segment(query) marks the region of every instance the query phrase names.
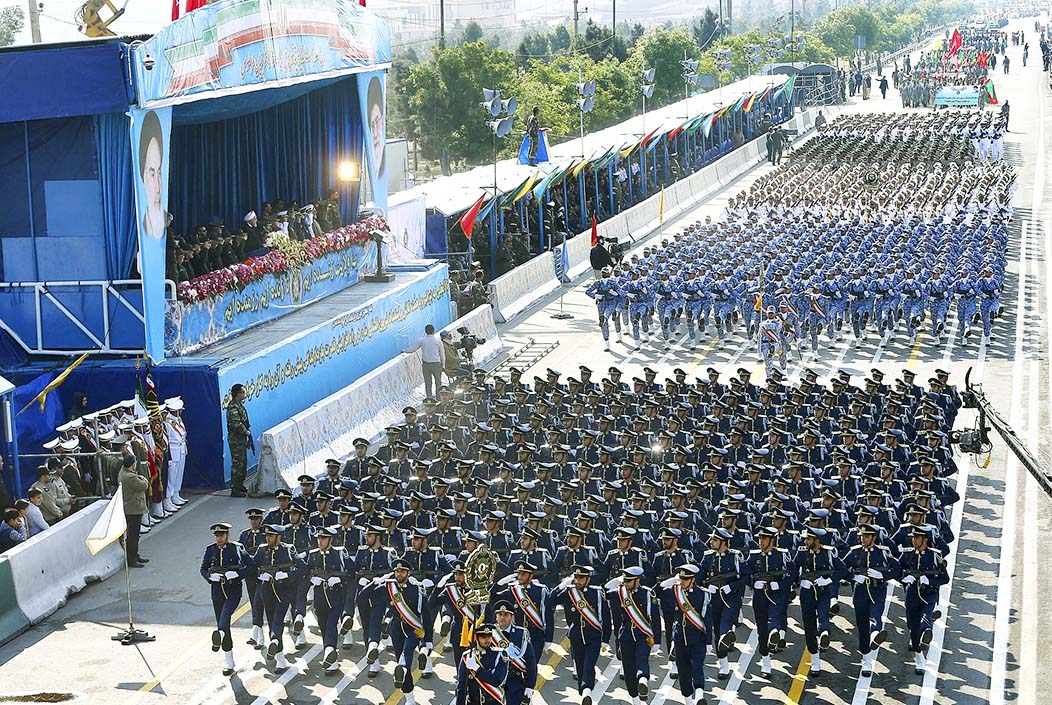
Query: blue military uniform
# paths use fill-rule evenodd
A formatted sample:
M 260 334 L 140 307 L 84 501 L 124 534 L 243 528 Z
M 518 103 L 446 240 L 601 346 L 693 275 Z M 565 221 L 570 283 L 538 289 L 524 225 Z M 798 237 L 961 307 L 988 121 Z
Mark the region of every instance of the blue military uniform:
M 498 623 L 493 625 L 494 642 L 496 647 L 503 650 L 508 662 L 508 675 L 505 685 L 505 705 L 521 705 L 528 700 L 525 695 L 535 689 L 538 677 L 537 667 L 540 654 L 535 649 L 530 640 L 529 633 L 525 628 L 510 623 L 506 629 L 501 629 Z M 495 613 L 514 613 L 509 603 L 501 603 L 495 606 Z
M 758 532 L 761 538 L 766 536 L 772 539 L 771 550 L 766 552 L 760 549 L 750 551 L 747 561 L 751 575 L 750 580 L 753 591 L 753 610 L 757 628 L 760 654 L 764 656 L 780 651 L 784 643 L 787 626 L 787 613 L 792 587 L 795 582 L 795 566 L 788 550 L 777 546 L 776 541 L 779 532 L 772 527 L 764 527 Z
M 278 540 L 272 548 L 269 543 L 258 547 L 252 558 L 258 582 L 258 591 L 262 599 L 269 632 L 267 657 L 272 658 L 279 655 L 279 667 L 284 658 L 283 653 L 283 635 L 285 617 L 291 605 L 294 585 L 305 568 L 304 564 L 292 546 L 282 543 Z M 284 528 L 279 525 L 266 525 L 265 532 L 267 536 L 281 537 Z
M 861 525 L 858 529 L 860 535 L 874 535 L 874 544 L 868 548 L 860 544 L 852 547 L 843 558 L 853 584 L 853 603 L 856 615 L 860 653 L 864 656 L 870 653 L 874 644 L 881 644 L 886 638 L 883 621 L 883 615 L 887 597 L 888 581 L 898 579 L 898 567 L 890 549 L 875 542 L 879 534 L 879 527 L 871 525 Z
M 319 532 L 319 544 L 324 540 L 328 540 L 328 546 L 311 549 L 306 559 L 306 572 L 309 584 L 314 587 L 313 605 L 322 634 L 324 651 L 323 664 L 329 669 L 334 669 L 336 660 L 336 644 L 345 607 L 345 591 L 349 585 L 353 584 L 353 561 L 343 548 L 332 548 L 331 544 L 337 533 L 336 527 L 324 527 Z
M 669 584 L 661 599 L 670 605 L 675 616 L 672 642 L 680 690 L 686 699 L 700 700 L 703 695 L 705 682 L 704 667 L 706 648 L 708 641 L 705 614 L 710 601 L 708 592 L 694 583 L 685 589 L 680 582 Z M 676 577 L 680 580 L 694 581 L 700 572 L 697 566 L 689 564 L 680 568 Z
M 645 572 L 639 567 L 630 567 L 621 573 L 622 582 L 611 593 L 610 602 L 614 628 L 617 634 L 617 646 L 627 690 L 632 698 L 646 699 L 649 692 L 650 656 L 653 647 L 661 642 L 662 632 L 661 607 L 653 590 L 639 583 Z
M 491 647 L 485 650 L 476 644 L 464 653 L 458 665 L 455 705 L 505 705 L 503 693 L 508 677 L 509 664 L 505 651 Z M 475 630 L 475 637 L 493 637 L 492 625 L 484 625 Z
M 807 648 L 812 657 L 812 672 L 821 670 L 818 655 L 829 646 L 829 620 L 831 601 L 836 596 L 836 585 L 847 577 L 847 570 L 842 560 L 837 556 L 834 547 L 819 544 L 816 551 L 805 547 L 797 551 L 794 562 L 799 579 L 801 614 Z M 820 542 L 824 541 L 829 533 L 824 529 L 808 527 L 804 531 L 802 538 L 813 538 Z
M 244 587 L 251 605 L 251 617 L 253 628 L 253 634 L 248 643 L 254 645 L 263 646 L 266 640 L 261 638 L 264 615 L 263 601 L 257 590 L 258 582 L 254 571 L 250 571 L 244 575 Z M 250 556 L 254 555 L 257 548 L 265 543 L 265 530 L 262 525 L 257 528 L 249 528 L 242 531 L 239 537 L 238 541 Z M 264 514 L 263 510 L 253 508 L 245 512 L 250 520 L 262 520 Z
M 201 564 L 200 572 L 202 576 L 211 586 L 211 598 L 217 627 L 212 636 L 212 651 L 222 650 L 227 658 L 227 671 L 233 672 L 233 662 L 231 654 L 233 646 L 230 628 L 231 616 L 238 606 L 242 597 L 244 576 L 251 571 L 251 558 L 241 544 L 227 540 L 221 545 L 218 541 L 206 547 Z M 229 536 L 230 524 L 216 523 L 210 528 L 216 536 Z

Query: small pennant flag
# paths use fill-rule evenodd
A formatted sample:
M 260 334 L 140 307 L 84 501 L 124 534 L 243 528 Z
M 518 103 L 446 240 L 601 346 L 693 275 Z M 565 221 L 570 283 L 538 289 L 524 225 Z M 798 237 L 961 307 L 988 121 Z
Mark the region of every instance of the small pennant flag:
M 58 388 L 65 380 L 72 371 L 88 358 L 89 353 L 85 352 L 43 388 L 32 401 L 20 410 L 19 415 L 31 406 L 34 402 L 38 402 L 42 413 L 45 409 L 46 398 L 48 393 Z
M 664 196 L 664 190 L 663 186 L 660 192 L 659 205 L 659 223 L 663 225 L 664 215 L 664 205 L 665 201 Z
M 591 246 L 594 247 L 598 244 L 597 219 L 596 215 L 593 211 L 591 222 Z
M 85 539 L 85 543 L 91 555 L 96 555 L 123 535 L 127 528 L 123 504 L 123 485 L 118 485 L 117 489 Z
M 470 239 L 471 235 L 476 219 L 486 197 L 486 194 L 482 194 L 479 198 L 464 214 L 458 222 L 466 238 Z

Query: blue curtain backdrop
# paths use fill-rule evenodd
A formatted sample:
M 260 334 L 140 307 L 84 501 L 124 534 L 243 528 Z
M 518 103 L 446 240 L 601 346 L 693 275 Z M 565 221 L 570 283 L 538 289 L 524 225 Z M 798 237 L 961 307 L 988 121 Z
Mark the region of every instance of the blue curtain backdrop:
M 363 132 L 360 121 L 355 79 L 351 77 L 266 109 L 223 120 L 201 124 L 181 124 L 180 107 L 175 108 L 171 142 L 171 171 L 168 206 L 175 217 L 174 228 L 177 233 L 187 233 L 213 216 L 222 216 L 231 232 L 237 229 L 245 212 L 260 209 L 262 203 L 283 199 L 288 205 L 294 200 L 304 205 L 336 188 L 336 167 L 342 160 L 361 164 Z M 351 188 L 341 187 L 343 213 L 352 220 L 357 217 L 358 183 Z M 220 99 L 215 109 L 222 110 L 225 99 Z M 191 119 L 201 119 L 196 112 Z
M 100 186 L 103 195 L 102 220 L 106 237 L 106 260 L 108 277 L 116 280 L 129 278 L 133 268 L 137 245 L 136 216 L 132 161 L 128 123 L 129 117 L 123 113 L 107 113 L 95 117 L 95 131 L 98 144 Z

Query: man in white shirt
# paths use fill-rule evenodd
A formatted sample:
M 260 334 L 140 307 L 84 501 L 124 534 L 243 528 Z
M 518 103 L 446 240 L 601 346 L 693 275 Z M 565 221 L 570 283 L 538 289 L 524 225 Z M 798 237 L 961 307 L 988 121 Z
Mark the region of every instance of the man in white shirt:
M 27 537 L 32 537 L 47 530 L 49 526 L 43 516 L 40 506 L 43 499 L 43 493 L 38 489 L 31 489 L 28 493 L 28 500 L 18 500 L 15 507 L 23 510 L 21 503 L 25 502 L 23 518 L 23 522 L 27 530 Z
M 425 327 L 425 334 L 414 347 L 405 352 L 412 352 L 418 349 L 422 351 L 422 364 L 425 392 L 425 398 L 430 398 L 435 396 L 442 385 L 442 374 L 445 362 L 445 352 L 443 344 L 433 325 L 429 324 Z

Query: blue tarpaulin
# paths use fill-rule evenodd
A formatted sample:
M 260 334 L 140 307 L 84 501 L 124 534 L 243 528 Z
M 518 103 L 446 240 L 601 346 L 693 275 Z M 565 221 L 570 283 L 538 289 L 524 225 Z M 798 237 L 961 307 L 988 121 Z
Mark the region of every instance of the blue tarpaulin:
M 126 111 L 130 101 L 129 85 L 125 76 L 126 61 L 122 57 L 122 43 L 113 40 L 103 43 L 83 43 L 62 47 L 51 46 L 40 50 L 8 50 L 0 52 L 0 94 L 7 98 L 0 103 L 0 123 L 61 117 L 84 116 Z

